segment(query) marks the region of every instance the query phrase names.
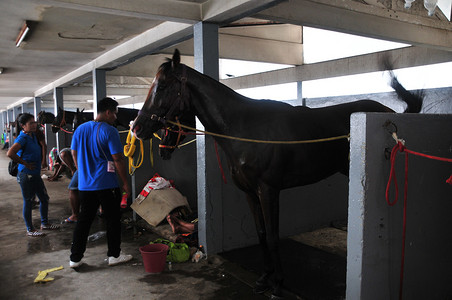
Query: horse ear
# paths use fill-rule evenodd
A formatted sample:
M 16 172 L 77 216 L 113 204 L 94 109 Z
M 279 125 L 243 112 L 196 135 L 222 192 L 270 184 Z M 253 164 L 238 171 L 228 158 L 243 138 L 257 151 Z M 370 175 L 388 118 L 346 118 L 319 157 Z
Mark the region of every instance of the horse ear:
M 78 107 L 76 112 L 79 113 L 80 112 L 79 109 Z
M 85 108 L 84 108 L 79 112 L 83 113 Z
M 172 60 L 172 67 L 175 68 L 180 64 L 180 53 L 178 49 L 175 49 Z

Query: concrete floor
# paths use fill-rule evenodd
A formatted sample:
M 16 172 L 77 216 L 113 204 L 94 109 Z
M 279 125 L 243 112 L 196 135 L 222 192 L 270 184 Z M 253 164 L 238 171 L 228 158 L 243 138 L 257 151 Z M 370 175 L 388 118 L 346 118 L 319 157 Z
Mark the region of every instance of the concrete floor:
M 122 265 L 110 267 L 105 262 L 107 247 L 105 238 L 89 243 L 84 259 L 85 263 L 77 271 L 68 267 L 73 224 L 62 224 L 60 230 L 49 232 L 46 237 L 38 238 L 26 237 L 26 230 L 22 215 L 22 198 L 20 188 L 16 180 L 7 173 L 8 160 L 5 150 L 0 150 L 0 188 L 2 195 L 0 202 L 0 299 L 167 299 L 267 299 L 268 295 L 254 295 L 251 286 L 258 274 L 251 273 L 232 263 L 225 261 L 220 256 L 209 256 L 209 259 L 196 263 L 189 262 L 173 265 L 171 270 L 166 269 L 161 274 L 150 274 L 145 272 L 139 247 L 159 237 L 157 234 L 142 230 L 140 235 L 136 234 L 124 224 L 123 229 L 122 251 L 133 255 L 133 260 Z M 67 186 L 69 180 L 64 177 L 56 182 L 45 182 L 50 197 L 49 217 L 52 223 L 61 223 L 70 213 Z M 63 265 L 64 269 L 48 274 L 55 280 L 47 283 L 33 283 L 39 271 L 59 267 Z M 92 233 L 104 230 L 103 219 L 97 218 L 92 227 Z M 33 222 L 38 228 L 40 223 L 39 209 L 33 209 Z M 123 218 L 131 218 L 131 212 L 123 214 Z
M 2 195 L 0 202 L 0 299 L 175 299 L 269 299 L 270 291 L 261 296 L 253 294 L 252 288 L 262 269 L 259 246 L 253 246 L 224 253 L 220 255 L 209 255 L 209 258 L 198 263 L 189 262 L 172 265 L 171 271 L 167 267 L 161 274 L 150 274 L 145 272 L 139 248 L 162 236 L 169 239 L 169 225 L 152 228 L 142 220 L 135 229 L 125 221 L 132 219 L 132 211 L 123 213 L 122 240 L 122 252 L 133 255 L 133 261 L 109 268 L 106 261 L 107 246 L 105 237 L 88 243 L 84 259 L 85 264 L 76 270 L 68 268 L 71 241 L 74 225 L 62 223 L 70 214 L 67 186 L 70 180 L 64 176 L 55 183 L 44 180 L 50 197 L 49 212 L 50 221 L 61 225 L 60 230 L 48 232 L 47 237 L 35 238 L 26 236 L 26 230 L 22 215 L 22 198 L 20 188 L 15 178 L 10 176 L 7 171 L 8 160 L 5 150 L 0 150 L 0 188 Z M 346 243 L 346 230 L 327 228 L 309 233 L 304 233 L 281 241 L 281 257 L 286 277 L 284 295 L 286 300 L 299 299 L 344 299 L 345 291 Z M 63 269 L 49 274 L 55 280 L 45 283 L 33 283 L 39 271 L 53 268 L 63 266 Z M 91 228 L 91 234 L 105 230 L 103 219 L 97 217 Z M 40 224 L 39 209 L 33 209 L 33 221 L 37 229 Z M 50 175 L 53 173 L 45 170 L 44 174 Z

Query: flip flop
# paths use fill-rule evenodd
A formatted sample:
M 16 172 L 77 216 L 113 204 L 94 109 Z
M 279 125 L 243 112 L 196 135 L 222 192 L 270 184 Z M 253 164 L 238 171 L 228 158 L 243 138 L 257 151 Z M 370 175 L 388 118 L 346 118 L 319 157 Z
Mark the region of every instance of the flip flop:
M 69 223 L 67 224 L 72 223 L 77 223 L 77 221 L 73 220 L 69 217 L 63 221 L 65 222 L 63 223 Z

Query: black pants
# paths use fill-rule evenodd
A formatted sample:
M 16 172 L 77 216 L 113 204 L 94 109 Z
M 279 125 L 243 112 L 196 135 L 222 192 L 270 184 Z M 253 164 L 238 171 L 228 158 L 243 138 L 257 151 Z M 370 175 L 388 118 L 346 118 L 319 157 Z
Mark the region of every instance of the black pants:
M 120 205 L 121 197 L 120 188 L 110 189 L 94 191 L 79 191 L 79 196 L 81 209 L 76 226 L 74 230 L 70 257 L 71 261 L 76 262 L 80 261 L 84 255 L 86 248 L 87 240 L 92 222 L 96 216 L 97 209 L 101 204 L 105 220 L 106 218 L 108 249 L 107 256 L 112 256 L 117 257 L 120 255 L 121 233 L 121 225 L 120 220 L 121 216 Z

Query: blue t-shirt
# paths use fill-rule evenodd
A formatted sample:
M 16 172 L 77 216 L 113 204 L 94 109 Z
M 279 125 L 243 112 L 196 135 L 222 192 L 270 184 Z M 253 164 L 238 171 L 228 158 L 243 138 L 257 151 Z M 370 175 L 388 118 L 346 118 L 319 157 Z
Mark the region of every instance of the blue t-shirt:
M 29 163 L 34 163 L 35 168 L 32 170 L 26 168 L 25 165 L 21 164 L 18 165 L 18 171 L 23 172 L 27 174 L 34 175 L 40 174 L 41 168 L 41 148 L 34 133 L 30 136 L 21 131 L 19 135 L 14 142 L 21 144 L 21 149 L 17 153 L 22 159 Z
M 89 121 L 79 126 L 74 133 L 72 140 L 71 149 L 77 151 L 78 177 L 78 189 L 82 191 L 92 191 L 101 190 L 119 187 L 117 176 L 115 172 L 107 172 L 107 161 L 113 161 L 112 154 L 122 153 L 122 145 L 120 141 L 119 133 L 116 128 L 103 122 Z

